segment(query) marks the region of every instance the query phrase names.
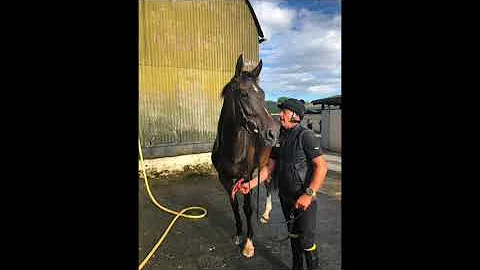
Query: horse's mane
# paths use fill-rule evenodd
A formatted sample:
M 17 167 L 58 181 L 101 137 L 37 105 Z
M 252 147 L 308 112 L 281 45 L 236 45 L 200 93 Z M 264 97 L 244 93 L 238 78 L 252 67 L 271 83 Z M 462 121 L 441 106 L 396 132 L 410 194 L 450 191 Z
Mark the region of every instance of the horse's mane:
M 225 98 L 225 96 L 228 90 L 230 90 L 231 86 L 233 83 L 233 79 L 231 79 L 224 87 L 221 92 L 221 97 L 224 98 Z
M 233 84 L 234 80 L 234 78 L 232 78 L 224 87 L 221 92 L 221 97 L 224 98 L 227 92 L 227 91 L 231 89 L 231 85 Z M 255 78 L 255 81 L 258 85 L 258 78 L 256 78 L 250 73 L 252 72 L 246 71 L 242 71 L 241 74 L 246 76 L 248 77 Z

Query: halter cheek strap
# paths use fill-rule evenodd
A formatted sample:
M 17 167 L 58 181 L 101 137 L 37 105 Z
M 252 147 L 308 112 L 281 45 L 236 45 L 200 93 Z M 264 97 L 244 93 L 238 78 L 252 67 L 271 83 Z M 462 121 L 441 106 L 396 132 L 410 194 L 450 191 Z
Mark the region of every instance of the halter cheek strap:
M 252 133 L 256 133 L 257 135 L 259 131 L 256 127 L 254 130 L 250 130 L 250 128 L 248 124 L 247 117 L 244 112 L 244 110 L 241 104 L 241 102 L 238 106 L 240 107 L 239 112 L 240 110 L 240 125 L 245 128 L 247 132 Z

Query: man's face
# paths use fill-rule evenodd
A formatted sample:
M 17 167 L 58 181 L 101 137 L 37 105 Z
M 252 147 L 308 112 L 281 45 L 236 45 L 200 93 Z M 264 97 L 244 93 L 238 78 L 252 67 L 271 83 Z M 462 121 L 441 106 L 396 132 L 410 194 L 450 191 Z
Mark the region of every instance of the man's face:
M 295 126 L 295 123 L 290 122 L 290 119 L 292 119 L 293 113 L 294 112 L 289 109 L 282 109 L 280 113 L 280 121 L 282 126 L 286 129 L 287 129 L 291 128 Z

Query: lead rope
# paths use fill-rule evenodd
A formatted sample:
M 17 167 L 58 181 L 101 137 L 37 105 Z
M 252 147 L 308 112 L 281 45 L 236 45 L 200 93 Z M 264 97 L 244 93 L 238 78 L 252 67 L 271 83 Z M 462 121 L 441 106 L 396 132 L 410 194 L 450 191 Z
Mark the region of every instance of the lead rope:
M 290 212 L 289 220 L 285 222 L 281 222 L 276 224 L 281 224 L 286 223 L 288 232 L 288 234 L 285 238 L 279 239 L 272 239 L 273 242 L 278 242 L 276 243 L 282 242 L 290 238 L 297 238 L 300 236 L 297 234 L 293 234 L 292 232 L 293 226 L 293 222 L 299 218 L 304 213 L 303 211 L 301 212 L 295 217 L 294 211 L 293 207 Z

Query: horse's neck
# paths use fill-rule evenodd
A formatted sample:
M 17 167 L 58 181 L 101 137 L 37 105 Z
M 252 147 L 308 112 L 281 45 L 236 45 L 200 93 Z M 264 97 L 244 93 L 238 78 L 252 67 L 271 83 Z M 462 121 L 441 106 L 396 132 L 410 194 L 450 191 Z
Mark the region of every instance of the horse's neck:
M 223 132 L 220 138 L 222 142 L 221 149 L 222 152 L 232 158 L 235 163 L 240 163 L 244 162 L 248 158 L 249 152 L 253 150 L 250 148 L 256 149 L 255 144 L 256 143 L 244 129 L 236 129 L 234 124 L 233 126 L 231 122 L 226 121 L 225 126 L 222 128 Z
M 215 147 L 218 153 L 228 159 L 231 158 L 234 164 L 243 163 L 247 161 L 250 165 L 253 162 L 257 163 L 258 162 L 256 158 L 259 154 L 259 150 L 256 146 L 257 143 L 255 139 L 251 138 L 247 131 L 241 128 L 235 128 L 240 124 L 230 117 L 225 117 L 229 114 L 223 106 L 222 108 L 217 133 L 216 143 Z M 252 161 L 252 153 L 248 152 L 254 151 Z

